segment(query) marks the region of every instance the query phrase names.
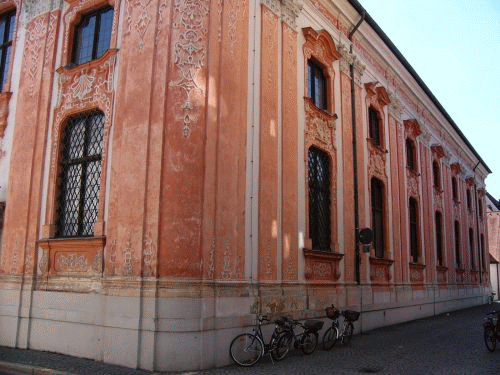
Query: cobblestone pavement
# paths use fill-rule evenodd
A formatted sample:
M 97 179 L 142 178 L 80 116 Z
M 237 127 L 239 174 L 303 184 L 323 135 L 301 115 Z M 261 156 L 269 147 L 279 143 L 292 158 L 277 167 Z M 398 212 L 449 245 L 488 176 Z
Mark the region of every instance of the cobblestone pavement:
M 196 373 L 198 375 L 267 374 L 271 375 L 314 374 L 361 374 L 408 375 L 437 374 L 441 375 L 482 374 L 500 375 L 500 342 L 495 352 L 489 353 L 484 345 L 482 325 L 484 314 L 495 309 L 500 310 L 500 304 L 493 304 L 454 312 L 399 325 L 374 330 L 354 337 L 350 345 L 345 347 L 338 344 L 330 351 L 319 350 L 310 356 L 306 356 L 298 351 L 291 352 L 285 360 L 274 364 L 268 359 L 262 361 L 252 368 L 244 368 L 233 366 Z
M 251 375 L 262 374 L 266 375 L 323 374 L 402 374 L 407 375 L 437 374 L 441 375 L 482 374 L 500 375 L 500 342 L 495 352 L 491 353 L 487 351 L 483 341 L 482 321 L 485 313 L 495 309 L 500 310 L 500 303 L 467 309 L 390 327 L 386 327 L 354 336 L 350 346 L 337 345 L 330 351 L 319 350 L 309 356 L 305 356 L 299 351 L 293 351 L 282 362 L 272 363 L 267 357 L 250 369 L 232 366 L 212 370 L 184 373 L 184 375 L 231 375 L 236 374 Z M 150 375 L 155 373 L 147 371 L 135 370 L 57 354 L 0 347 L 0 369 L 10 368 L 22 373 L 56 375 L 72 374 L 77 375 Z

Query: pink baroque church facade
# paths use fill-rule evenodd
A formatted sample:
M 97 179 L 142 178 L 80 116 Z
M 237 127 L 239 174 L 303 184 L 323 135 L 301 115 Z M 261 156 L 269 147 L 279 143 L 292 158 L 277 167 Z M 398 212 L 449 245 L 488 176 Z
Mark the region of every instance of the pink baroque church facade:
M 131 367 L 155 370 L 191 370 L 227 365 L 229 340 L 251 323 L 256 313 L 287 314 L 296 318 L 323 317 L 326 305 L 357 309 L 362 313 L 357 330 L 369 329 L 484 303 L 490 291 L 483 181 L 491 171 L 414 70 L 356 0 L 2 0 L 0 6 L 2 23 L 0 117 L 0 203 L 1 223 L 0 282 L 0 345 L 57 352 Z M 361 244 L 361 228 L 371 228 L 372 242 Z

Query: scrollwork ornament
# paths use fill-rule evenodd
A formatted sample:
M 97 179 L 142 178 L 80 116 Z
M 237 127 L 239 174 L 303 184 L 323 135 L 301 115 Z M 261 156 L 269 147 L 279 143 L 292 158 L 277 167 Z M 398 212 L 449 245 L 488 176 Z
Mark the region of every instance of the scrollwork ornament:
M 176 87 L 182 89 L 185 94 L 185 101 L 179 106 L 182 110 L 182 114 L 178 114 L 177 119 L 183 122 L 183 132 L 186 139 L 190 134 L 192 125 L 197 121 L 198 117 L 192 112 L 195 110 L 192 98 L 195 92 L 199 92 L 204 93 L 204 89 L 198 83 L 198 77 L 201 70 L 206 64 L 207 54 L 207 50 L 204 41 L 207 32 L 209 5 L 207 1 L 199 0 L 175 0 L 174 6 L 177 16 L 173 24 L 173 28 L 177 33 L 174 48 L 174 64 L 177 68 L 179 72 L 179 78 L 170 82 L 170 87 Z

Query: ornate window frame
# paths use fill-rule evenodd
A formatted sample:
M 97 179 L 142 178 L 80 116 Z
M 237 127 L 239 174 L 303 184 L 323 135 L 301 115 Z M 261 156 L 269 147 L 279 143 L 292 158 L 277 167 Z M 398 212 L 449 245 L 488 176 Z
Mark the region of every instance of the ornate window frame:
M 305 40 L 303 47 L 305 70 L 308 65 L 308 61 L 312 59 L 315 63 L 323 67 L 323 73 L 326 79 L 327 110 L 317 108 L 307 94 L 307 69 L 304 76 L 304 85 L 305 91 L 304 95 L 305 117 L 304 151 L 305 171 L 305 181 L 308 181 L 308 153 L 310 148 L 314 147 L 326 153 L 330 161 L 330 194 L 331 252 L 324 252 L 312 251 L 312 242 L 309 232 L 309 189 L 307 183 L 305 194 L 305 215 L 307 232 L 304 250 L 305 264 L 305 276 L 307 280 L 335 282 L 341 277 L 339 263 L 344 254 L 338 254 L 337 203 L 337 165 L 336 132 L 335 123 L 338 117 L 335 113 L 333 92 L 335 75 L 333 67 L 334 62 L 341 57 L 330 34 L 324 30 L 317 31 L 309 27 L 302 29 Z
M 120 4 L 121 0 L 66 0 L 71 4 L 63 16 L 64 24 L 62 55 L 62 66 L 69 67 L 72 65 L 72 57 L 75 27 L 79 24 L 83 16 L 106 6 L 111 6 L 114 10 L 114 15 L 108 52 L 99 58 L 83 64 L 82 65 L 101 60 L 109 51 L 117 48 L 118 30 L 118 26 L 120 10 Z
M 38 241 L 41 251 L 38 272 L 40 276 L 93 276 L 102 274 L 104 246 L 106 242 L 105 226 L 106 188 L 111 128 L 113 116 L 114 84 L 118 50 L 116 49 L 117 37 L 117 28 L 119 17 L 120 0 L 67 0 L 70 4 L 63 17 L 64 23 L 62 65 L 57 70 L 59 80 L 57 90 L 59 101 L 53 115 L 54 119 L 51 132 L 48 184 L 45 217 L 41 232 L 42 239 Z M 68 119 L 76 114 L 94 110 L 99 110 L 104 113 L 105 119 L 104 123 L 99 200 L 97 218 L 94 228 L 94 237 L 67 239 L 55 239 L 57 202 L 56 197 L 59 166 L 62 130 Z M 83 15 L 107 5 L 114 7 L 114 16 L 109 49 L 100 58 L 75 66 L 70 66 L 74 28 Z

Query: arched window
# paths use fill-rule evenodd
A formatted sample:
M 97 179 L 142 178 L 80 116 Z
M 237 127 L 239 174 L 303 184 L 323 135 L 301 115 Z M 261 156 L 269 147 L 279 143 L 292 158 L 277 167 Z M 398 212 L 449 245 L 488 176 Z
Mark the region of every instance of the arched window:
M 308 96 L 317 107 L 326 111 L 328 107 L 327 94 L 327 80 L 324 74 L 321 66 L 315 61 L 310 59 L 308 62 L 307 67 L 308 92 Z
M 384 201 L 384 191 L 382 182 L 376 178 L 372 178 L 371 183 L 371 200 L 372 222 L 373 234 L 374 236 L 373 240 L 373 244 L 375 251 L 375 256 L 378 258 L 384 258 L 385 254 L 385 238 Z
M 412 171 L 416 171 L 416 150 L 414 141 L 408 138 L 406 140 L 406 148 L 407 164 L 407 168 Z
M 71 117 L 64 126 L 62 137 L 60 169 L 59 176 L 57 222 L 55 236 L 60 238 L 69 237 L 88 237 L 94 235 L 94 226 L 96 222 L 99 201 L 101 166 L 103 142 L 104 114 L 99 111 L 90 111 Z
M 444 258 L 443 253 L 443 229 L 442 216 L 441 212 L 437 211 L 436 211 L 435 216 L 435 220 L 436 242 L 436 253 L 438 265 L 442 266 Z
M 308 175 L 309 197 L 309 232 L 312 243 L 313 250 L 331 251 L 331 218 L 330 195 L 330 160 L 328 154 L 321 150 L 315 147 L 311 147 L 308 152 Z
M 113 20 L 114 11 L 112 7 L 106 6 L 83 16 L 81 20 L 76 26 L 74 32 L 73 51 L 71 60 L 73 64 L 78 65 L 99 58 L 109 49 Z
M 409 213 L 410 235 L 410 254 L 413 263 L 418 263 L 419 250 L 418 219 L 418 208 L 417 201 L 413 198 L 409 198 Z
M 369 116 L 369 136 L 374 144 L 379 146 L 382 145 L 381 136 L 382 138 L 381 131 L 381 126 L 378 113 L 377 110 L 370 106 L 368 112 Z
M 441 189 L 440 174 L 440 170 L 439 165 L 437 161 L 434 161 L 432 165 L 433 175 L 433 182 L 435 189 L 439 190 Z

